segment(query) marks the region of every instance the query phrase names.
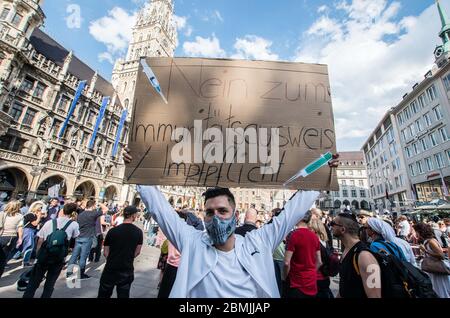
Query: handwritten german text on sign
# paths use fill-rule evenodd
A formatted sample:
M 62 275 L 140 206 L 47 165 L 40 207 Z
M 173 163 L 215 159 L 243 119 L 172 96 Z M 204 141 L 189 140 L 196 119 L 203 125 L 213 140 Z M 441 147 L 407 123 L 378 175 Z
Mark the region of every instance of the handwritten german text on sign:
M 134 106 L 128 145 L 134 160 L 126 169 L 125 182 L 135 184 L 147 184 L 193 186 L 252 187 L 279 188 L 288 179 L 322 154 L 336 151 L 335 133 L 327 67 L 323 65 L 295 63 L 178 58 L 148 58 L 142 64 L 150 67 L 157 80 L 150 80 L 141 65 L 136 86 Z M 290 188 L 326 190 L 338 190 L 336 177 L 327 166 L 305 178 L 301 178 L 290 184 Z M 160 94 L 156 92 L 154 86 L 156 82 L 161 86 Z

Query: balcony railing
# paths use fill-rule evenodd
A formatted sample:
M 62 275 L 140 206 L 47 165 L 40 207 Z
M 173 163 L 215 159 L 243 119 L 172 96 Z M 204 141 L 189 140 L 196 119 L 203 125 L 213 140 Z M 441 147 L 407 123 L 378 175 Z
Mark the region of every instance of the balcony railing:
M 9 161 L 13 161 L 26 164 L 33 165 L 37 165 L 39 164 L 39 160 L 37 158 L 30 156 L 10 151 L 2 149 L 0 149 L 0 159 L 6 160 Z
M 54 162 L 49 162 L 48 164 L 48 168 L 50 169 L 59 171 L 69 173 L 75 174 L 76 170 L 76 168 L 72 166 L 69 166 L 62 164 Z

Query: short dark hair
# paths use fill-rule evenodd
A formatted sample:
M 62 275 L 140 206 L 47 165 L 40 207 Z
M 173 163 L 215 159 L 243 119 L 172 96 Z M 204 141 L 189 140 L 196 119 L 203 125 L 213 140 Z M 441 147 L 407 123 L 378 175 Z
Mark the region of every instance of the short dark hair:
M 138 209 L 136 207 L 132 206 L 128 206 L 123 209 L 123 215 L 125 219 L 128 218 L 129 218 L 133 215 L 137 213 L 138 213 Z
M 53 197 L 50 199 L 50 203 L 51 202 L 55 200 L 59 202 L 59 198 L 57 197 Z
M 86 209 L 89 209 L 95 206 L 96 203 L 95 200 L 91 199 L 87 201 L 86 205 Z
M 413 226 L 414 230 L 419 234 L 422 239 L 430 239 L 435 237 L 434 232 L 431 226 L 431 225 L 423 223 L 419 223 L 414 225 Z
M 359 233 L 360 226 L 354 214 L 346 212 L 342 213 L 339 213 L 337 216 L 341 222 L 342 223 L 341 225 L 345 228 L 347 233 L 352 236 L 357 237 L 358 237 Z
M 205 197 L 205 202 L 210 199 L 213 198 L 220 196 L 225 196 L 227 197 L 230 204 L 233 208 L 234 209 L 236 208 L 236 204 L 234 196 L 228 188 L 213 187 L 215 188 L 209 188 L 201 195 Z
M 66 204 L 63 209 L 63 213 L 66 215 L 70 215 L 74 212 L 77 212 L 78 208 L 78 205 L 75 203 L 68 203 L 70 204 Z

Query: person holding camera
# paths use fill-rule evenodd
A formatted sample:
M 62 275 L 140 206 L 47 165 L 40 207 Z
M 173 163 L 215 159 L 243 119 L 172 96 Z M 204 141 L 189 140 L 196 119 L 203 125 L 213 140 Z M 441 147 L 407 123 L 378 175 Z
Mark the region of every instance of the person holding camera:
M 108 209 L 106 205 L 100 204 L 100 209 L 97 209 L 95 200 L 89 200 L 86 204 L 86 208 L 83 213 L 78 215 L 77 220 L 80 230 L 80 235 L 76 239 L 75 246 L 73 250 L 72 255 L 68 263 L 68 268 L 67 277 L 69 277 L 73 274 L 71 271 L 72 267 L 77 263 L 77 259 L 79 258 L 80 275 L 80 279 L 88 279 L 91 277 L 85 274 L 86 264 L 88 258 L 95 239 L 95 243 L 97 243 L 96 234 L 96 225 L 97 219 L 107 213 Z

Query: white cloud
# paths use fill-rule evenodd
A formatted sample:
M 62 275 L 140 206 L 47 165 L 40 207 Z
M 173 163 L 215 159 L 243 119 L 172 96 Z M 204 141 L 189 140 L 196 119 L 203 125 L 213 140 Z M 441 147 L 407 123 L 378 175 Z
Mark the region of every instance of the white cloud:
M 185 36 L 190 37 L 193 31 L 193 27 L 192 26 L 188 24 L 188 17 L 186 17 L 174 15 L 173 18 L 173 22 L 175 26 L 178 31 L 185 31 L 183 32 Z
M 323 5 L 319 7 L 318 6 L 317 12 L 320 13 L 324 13 L 329 11 L 329 7 L 327 5 Z
M 237 53 L 233 55 L 232 54 L 231 58 L 240 59 L 268 60 L 278 60 L 279 56 L 271 52 L 272 42 L 263 38 L 253 35 L 247 35 L 243 38 L 237 38 L 234 47 Z
M 187 23 L 187 18 L 182 16 L 173 15 L 173 22 L 177 30 L 182 30 L 186 27 Z
M 107 61 L 111 64 L 114 64 L 114 59 L 112 55 L 108 52 L 105 52 L 98 54 L 98 58 L 99 62 Z
M 136 18 L 136 13 L 131 14 L 119 7 L 115 7 L 108 12 L 108 15 L 92 22 L 89 27 L 90 34 L 98 41 L 105 44 L 107 48 L 107 52 L 102 53 L 100 59 L 110 61 L 115 57 L 125 52 L 132 36 L 132 27 L 134 26 Z
M 422 80 L 424 74 L 432 67 L 434 47 L 441 42 L 437 35 L 440 29 L 440 22 L 435 4 L 429 7 L 418 16 L 399 19 L 397 15 L 401 5 L 397 2 L 389 3 L 385 0 L 355 0 L 351 2 L 341 1 L 325 15 L 320 16 L 304 34 L 295 59 L 298 61 L 328 64 L 329 69 L 339 151 L 359 149 L 387 110 L 397 105 L 405 93 L 410 91 L 413 84 Z
M 204 38 L 199 36 L 195 37 L 195 42 L 185 42 L 183 45 L 183 50 L 188 56 L 195 57 L 218 58 L 225 57 L 226 55 L 225 51 L 221 48 L 219 39 L 213 33 L 212 37 Z
M 186 37 L 190 37 L 192 34 L 193 30 L 192 26 L 188 25 L 188 27 L 186 27 L 186 29 L 184 33 L 184 34 Z

